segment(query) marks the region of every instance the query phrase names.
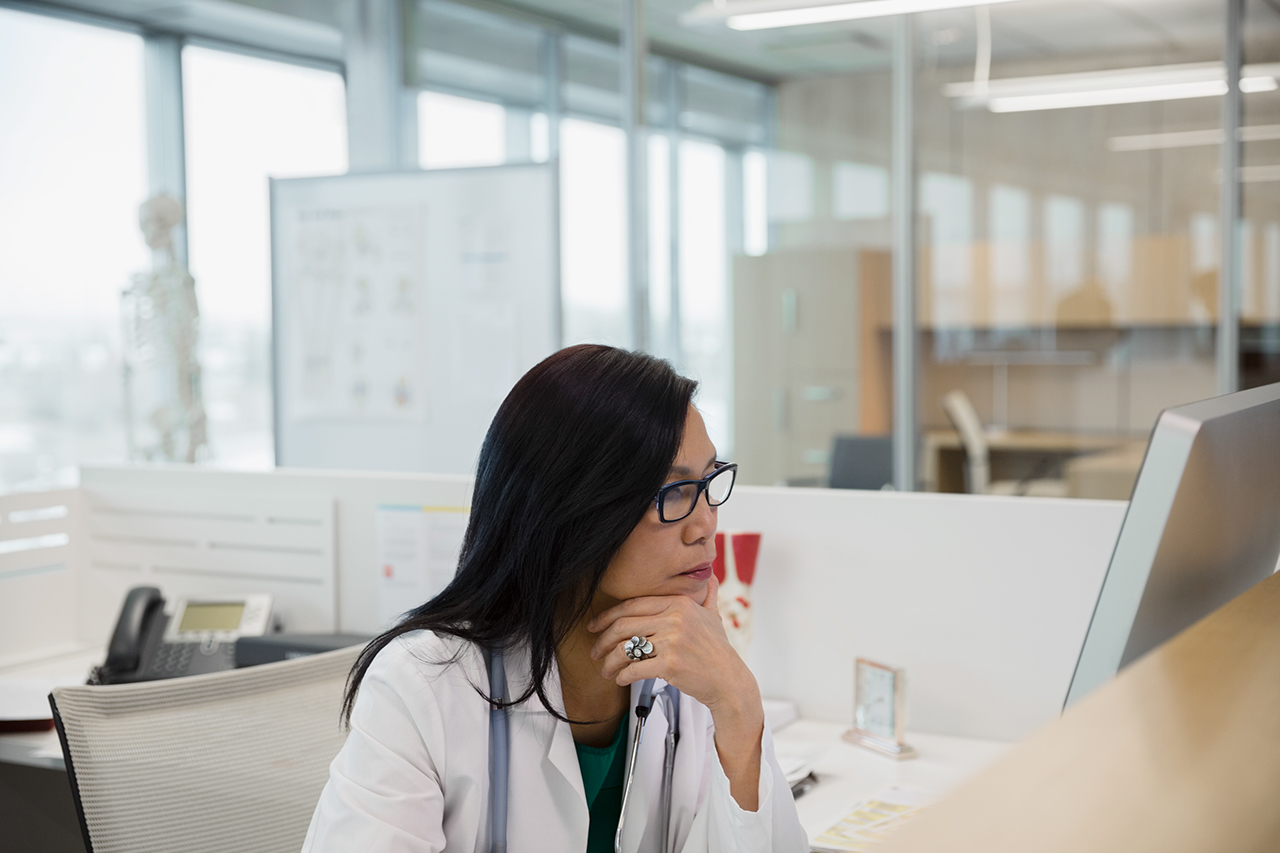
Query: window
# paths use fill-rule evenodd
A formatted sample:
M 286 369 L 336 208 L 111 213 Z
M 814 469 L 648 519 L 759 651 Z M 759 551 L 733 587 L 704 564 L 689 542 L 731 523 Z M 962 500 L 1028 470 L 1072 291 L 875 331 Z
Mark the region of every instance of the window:
M 270 314 L 269 179 L 343 173 L 347 167 L 344 83 L 338 73 L 199 47 L 185 47 L 183 54 L 190 267 L 195 279 L 202 316 L 201 338 L 205 400 L 213 459 L 222 465 L 270 465 L 272 460 L 270 354 Z
M 563 344 L 597 342 L 629 347 L 631 340 L 626 262 L 625 139 L 620 128 L 578 119 L 567 119 L 562 122 L 561 201 L 561 245 Z
M 726 184 L 726 156 L 724 148 L 713 143 L 686 140 L 679 143 L 680 301 L 682 368 L 701 383 L 696 401 L 704 416 L 709 434 L 722 455 L 732 454 L 731 408 L 733 367 L 728 266 Z
M 0 9 L 0 226 L 0 287 L 4 308 L 0 313 L 0 491 L 74 484 L 77 463 L 125 457 L 120 358 L 120 294 L 134 274 L 147 268 L 150 259 L 138 228 L 138 207 L 146 198 L 143 41 L 135 35 Z
M 421 92 L 418 97 L 418 114 L 419 164 L 425 168 L 440 168 L 466 166 L 498 165 L 506 162 L 507 111 L 499 104 L 431 92 Z
M 561 248 L 563 343 L 600 342 L 631 347 L 633 338 L 627 264 L 625 138 L 620 128 L 622 101 L 618 44 L 555 30 L 444 0 L 418 0 L 412 3 L 407 45 L 411 78 L 418 88 L 420 164 L 429 167 L 546 161 L 558 153 L 561 179 Z M 769 217 L 808 216 L 813 204 L 812 163 L 806 157 L 793 164 L 803 179 L 798 191 L 791 172 L 778 181 L 764 162 L 769 86 L 652 55 L 647 59 L 646 118 L 649 125 L 649 350 L 691 366 L 685 342 L 695 340 L 697 348 L 729 346 L 728 234 L 738 234 L 746 252 L 759 255 L 767 251 Z M 685 307 L 687 300 L 715 300 L 721 313 L 692 320 Z M 702 400 L 721 393 L 728 406 L 728 367 L 720 380 L 703 379 Z M 697 151 L 717 158 L 713 175 L 686 172 L 685 160 L 698 161 Z M 743 216 L 729 227 L 726 218 L 730 195 L 742 195 Z M 686 206 L 698 216 L 714 213 L 710 222 L 685 222 Z M 679 153 L 672 152 L 671 130 L 683 136 Z M 710 227 L 714 242 L 691 246 Z M 715 192 L 716 198 L 695 198 L 696 192 Z M 736 171 L 732 181 L 725 179 L 730 162 Z M 727 349 L 717 356 L 732 361 Z

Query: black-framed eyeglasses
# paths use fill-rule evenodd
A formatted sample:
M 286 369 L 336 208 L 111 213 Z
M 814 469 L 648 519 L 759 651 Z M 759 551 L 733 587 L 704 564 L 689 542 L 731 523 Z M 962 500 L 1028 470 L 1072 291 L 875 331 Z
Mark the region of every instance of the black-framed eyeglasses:
M 705 491 L 709 507 L 716 507 L 725 502 L 730 495 L 736 476 L 737 463 L 715 462 L 716 469 L 709 475 L 700 479 L 676 481 L 665 485 L 660 489 L 655 498 L 660 520 L 665 523 L 677 522 L 689 516 L 693 511 L 701 494 Z

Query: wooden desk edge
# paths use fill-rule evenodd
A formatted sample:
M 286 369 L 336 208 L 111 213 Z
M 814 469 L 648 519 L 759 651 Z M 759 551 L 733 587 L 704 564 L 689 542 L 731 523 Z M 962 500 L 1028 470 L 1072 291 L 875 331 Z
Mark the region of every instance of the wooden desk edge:
M 1191 853 L 1210 849 L 1246 852 L 1280 850 L 1280 812 L 1274 794 L 1280 787 L 1280 615 L 1280 576 L 1273 575 L 1144 657 L 1014 749 L 1010 754 L 929 810 L 883 845 L 884 853 L 1058 851 Z

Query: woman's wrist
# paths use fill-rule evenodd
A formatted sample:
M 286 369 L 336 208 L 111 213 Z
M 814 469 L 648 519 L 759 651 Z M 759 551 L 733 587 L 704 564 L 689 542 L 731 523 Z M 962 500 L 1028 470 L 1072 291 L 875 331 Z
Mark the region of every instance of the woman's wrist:
M 723 700 L 708 706 L 712 716 L 716 750 L 722 768 L 730 784 L 731 794 L 740 807 L 748 812 L 758 809 L 758 792 L 764 722 L 763 705 L 758 686 L 744 664 L 745 674 Z

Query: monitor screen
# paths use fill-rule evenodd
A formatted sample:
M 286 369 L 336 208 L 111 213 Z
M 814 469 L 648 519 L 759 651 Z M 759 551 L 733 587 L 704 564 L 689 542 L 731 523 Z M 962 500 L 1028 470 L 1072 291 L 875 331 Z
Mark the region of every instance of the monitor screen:
M 1152 435 L 1092 618 L 1065 702 L 1071 705 L 1134 660 L 1274 572 L 1280 559 L 1280 383 L 1169 409 L 1161 413 Z

